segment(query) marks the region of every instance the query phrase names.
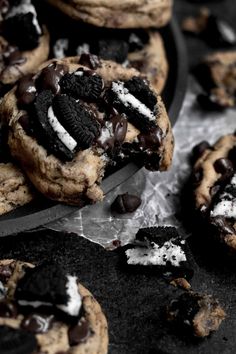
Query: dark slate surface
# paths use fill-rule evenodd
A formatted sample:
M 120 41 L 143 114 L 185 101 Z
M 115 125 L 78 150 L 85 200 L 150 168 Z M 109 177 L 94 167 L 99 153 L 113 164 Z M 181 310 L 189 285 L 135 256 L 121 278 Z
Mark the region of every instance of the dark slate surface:
M 223 323 L 218 332 L 203 340 L 197 340 L 175 333 L 173 329 L 167 326 L 163 318 L 163 306 L 180 291 L 168 285 L 163 281 L 154 276 L 136 275 L 127 274 L 121 270 L 118 264 L 118 257 L 116 252 L 108 252 L 99 246 L 75 235 L 65 235 L 52 232 L 43 232 L 1 239 L 0 250 L 0 258 L 12 257 L 28 261 L 37 262 L 51 258 L 62 262 L 68 269 L 77 273 L 84 285 L 90 289 L 102 306 L 109 322 L 110 354 L 160 354 L 205 353 L 209 354 L 224 353 L 236 353 L 236 284 L 235 265 L 234 261 L 226 261 L 221 253 L 217 251 L 215 246 L 211 244 L 207 246 L 204 233 L 198 233 L 189 239 L 193 254 L 198 265 L 192 283 L 194 289 L 212 294 L 218 298 L 227 312 L 227 318 Z M 220 14 L 232 24 L 236 24 L 235 0 L 213 1 L 198 1 L 212 7 L 214 11 Z M 197 63 L 200 57 L 211 49 L 199 40 L 188 36 L 187 41 L 191 55 L 190 60 L 191 67 Z M 185 15 L 194 12 L 200 6 L 184 0 L 175 0 L 175 7 L 179 20 Z

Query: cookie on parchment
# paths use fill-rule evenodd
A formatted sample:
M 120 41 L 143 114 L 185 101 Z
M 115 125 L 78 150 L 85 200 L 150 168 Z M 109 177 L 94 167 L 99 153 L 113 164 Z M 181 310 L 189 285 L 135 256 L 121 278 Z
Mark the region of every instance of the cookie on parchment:
M 219 240 L 232 249 L 236 250 L 236 134 L 230 134 L 222 137 L 212 146 L 204 141 L 194 148 L 194 153 L 196 160 L 193 170 L 193 180 L 194 198 L 195 206 L 200 215 L 210 226 L 211 231 Z
M 81 354 L 89 353 L 94 354 L 107 354 L 108 342 L 107 322 L 100 306 L 89 291 L 79 283 L 76 276 L 67 272 L 61 265 L 53 263 L 45 263 L 35 267 L 29 263 L 12 260 L 1 260 L 0 266 L 0 353 L 4 353 L 45 354 L 56 354 L 60 353 Z
M 119 2 L 115 0 L 48 0 L 48 2 L 62 11 L 72 18 L 86 22 L 99 27 L 122 28 L 138 28 L 161 27 L 168 23 L 172 14 L 172 0 L 124 0 Z
M 103 199 L 103 193 L 100 186 L 106 167 L 128 159 L 142 161 L 148 169 L 164 171 L 170 167 L 173 153 L 173 137 L 170 122 L 161 98 L 142 76 L 134 69 L 125 68 L 115 62 L 99 60 L 96 56 L 83 55 L 79 57 L 75 57 L 46 63 L 36 75 L 22 79 L 17 87 L 6 95 L 1 106 L 1 113 L 7 120 L 10 127 L 9 145 L 13 156 L 18 160 L 29 178 L 36 188 L 48 198 L 80 206 L 89 201 L 95 202 Z
M 0 5 L 0 21 L 1 25 L 0 42 L 0 81 L 2 94 L 7 90 L 8 86 L 13 84 L 21 77 L 37 69 L 48 58 L 49 52 L 49 35 L 46 28 L 40 24 L 35 7 L 31 2 L 31 0 L 21 0 L 19 1 L 2 1 Z

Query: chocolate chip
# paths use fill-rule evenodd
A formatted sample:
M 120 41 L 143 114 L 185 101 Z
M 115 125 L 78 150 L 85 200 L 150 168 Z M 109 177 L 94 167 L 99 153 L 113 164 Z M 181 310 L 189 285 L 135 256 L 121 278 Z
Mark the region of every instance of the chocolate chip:
M 13 267 L 11 267 L 11 262 L 10 264 L 4 265 L 0 265 L 0 279 L 5 285 L 11 276 L 12 276 L 13 272 Z
M 220 158 L 215 161 L 214 166 L 216 172 L 221 174 L 226 177 L 230 177 L 233 174 L 234 170 L 232 162 L 228 159 L 226 158 Z
M 128 43 L 122 40 L 106 39 L 102 39 L 98 41 L 98 56 L 106 60 L 112 60 L 119 63 L 122 63 L 127 59 L 128 53 L 129 48 Z
M 25 76 L 21 79 L 19 81 L 16 92 L 17 100 L 18 105 L 24 107 L 32 103 L 34 100 L 36 96 L 36 90 L 35 83 L 33 77 L 34 76 L 30 74 Z
M 80 343 L 84 343 L 89 338 L 92 333 L 89 323 L 85 318 L 82 318 L 76 326 L 70 327 L 68 332 L 69 342 L 71 346 L 79 345 Z
M 96 55 L 88 54 L 85 53 L 81 55 L 79 60 L 79 64 L 86 66 L 93 70 L 96 70 L 101 64 L 99 59 Z
M 3 354 L 32 354 L 37 348 L 37 341 L 35 337 L 32 333 L 27 332 L 20 329 L 16 329 L 6 326 L 0 326 L 0 353 Z
M 25 317 L 21 323 L 21 328 L 33 333 L 45 333 L 51 328 L 54 317 L 53 315 L 49 315 L 36 313 L 32 313 Z
M 193 159 L 195 161 L 202 156 L 204 152 L 208 149 L 212 149 L 211 148 L 210 144 L 207 141 L 203 141 L 201 142 L 195 146 L 194 147 L 192 151 Z
M 64 75 L 68 72 L 68 68 L 67 66 L 62 64 L 58 64 L 55 62 L 44 68 L 41 72 L 36 82 L 36 84 L 37 88 L 41 91 L 46 90 L 51 90 L 53 94 L 58 94 L 60 91 L 60 87 L 59 82 Z
M 17 306 L 13 303 L 12 303 L 5 301 L 0 301 L 0 317 L 7 318 L 16 318 L 18 313 Z
M 119 195 L 116 198 L 112 204 L 111 207 L 112 210 L 120 214 L 131 213 L 138 209 L 138 208 L 141 204 L 142 201 L 141 201 L 140 197 L 126 193 L 125 194 Z

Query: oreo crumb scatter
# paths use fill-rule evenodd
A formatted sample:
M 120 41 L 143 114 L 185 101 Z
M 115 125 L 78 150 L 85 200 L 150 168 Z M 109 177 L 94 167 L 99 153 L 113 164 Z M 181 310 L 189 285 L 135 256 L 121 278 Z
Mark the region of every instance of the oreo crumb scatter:
M 102 92 L 103 86 L 103 81 L 101 77 L 88 71 L 80 70 L 78 69 L 75 73 L 71 74 L 68 73 L 63 76 L 59 83 L 61 87 L 62 92 L 72 96 L 75 98 L 79 98 L 91 101 L 97 100 L 100 96 Z
M 3 354 L 31 354 L 35 351 L 37 350 L 37 342 L 35 337 L 33 334 L 20 329 L 16 329 L 6 326 L 0 326 L 0 353 Z
M 193 275 L 193 267 L 191 253 L 185 240 L 181 237 L 179 235 L 176 229 L 172 227 L 152 227 L 148 228 L 140 229 L 137 234 L 133 243 L 124 247 L 122 250 L 122 257 L 126 268 L 136 272 L 141 271 L 139 272 L 145 271 L 158 274 L 158 272 L 164 274 L 170 274 L 166 277 L 173 279 L 177 277 L 183 277 L 189 279 L 191 279 Z
M 142 202 L 140 197 L 126 193 L 125 194 L 119 195 L 118 195 L 114 201 L 111 206 L 111 210 L 116 212 L 120 214 L 131 213 L 137 210 L 141 203 Z
M 226 315 L 224 311 L 221 307 L 219 303 L 214 297 L 210 295 L 191 292 L 183 294 L 176 299 L 172 300 L 170 304 L 167 308 L 167 321 L 174 323 L 179 330 L 186 330 L 190 332 L 194 336 L 203 338 L 209 336 L 212 331 L 217 331 L 222 321 L 225 319 Z

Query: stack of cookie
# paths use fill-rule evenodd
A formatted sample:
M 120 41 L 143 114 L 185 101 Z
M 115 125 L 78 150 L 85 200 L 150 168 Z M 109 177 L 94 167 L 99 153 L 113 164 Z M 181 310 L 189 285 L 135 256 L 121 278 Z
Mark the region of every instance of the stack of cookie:
M 173 153 L 173 137 L 170 122 L 160 95 L 164 87 L 168 72 L 168 67 L 163 42 L 157 30 L 149 27 L 160 27 L 167 24 L 171 16 L 172 0 L 140 1 L 127 0 L 121 4 L 110 1 L 49 1 L 52 6 L 49 11 L 45 11 L 46 4 L 34 4 L 29 0 L 16 0 L 11 2 L 5 1 L 1 3 L 2 35 L 7 45 L 2 50 L 2 70 L 0 78 L 4 93 L 8 89 L 8 84 L 17 84 L 3 97 L 0 109 L 1 121 L 9 129 L 7 142 L 12 157 L 27 175 L 18 184 L 13 176 L 13 183 L 6 183 L 4 178 L 2 185 L 7 185 L 8 192 L 0 191 L 1 214 L 31 200 L 36 193 L 25 187 L 29 180 L 36 190 L 48 198 L 80 207 L 88 203 L 102 201 L 103 193 L 100 184 L 109 166 L 119 166 L 131 160 L 140 162 L 152 171 L 165 171 L 170 167 Z M 49 33 L 41 23 L 46 23 L 51 37 L 51 60 L 40 65 L 48 56 Z M 55 15 L 55 21 L 52 26 L 48 13 Z M 4 160 L 0 167 L 6 170 L 8 166 Z M 4 208 L 5 199 L 8 207 Z M 19 192 L 17 199 L 15 191 Z M 17 168 L 16 173 L 21 174 Z

